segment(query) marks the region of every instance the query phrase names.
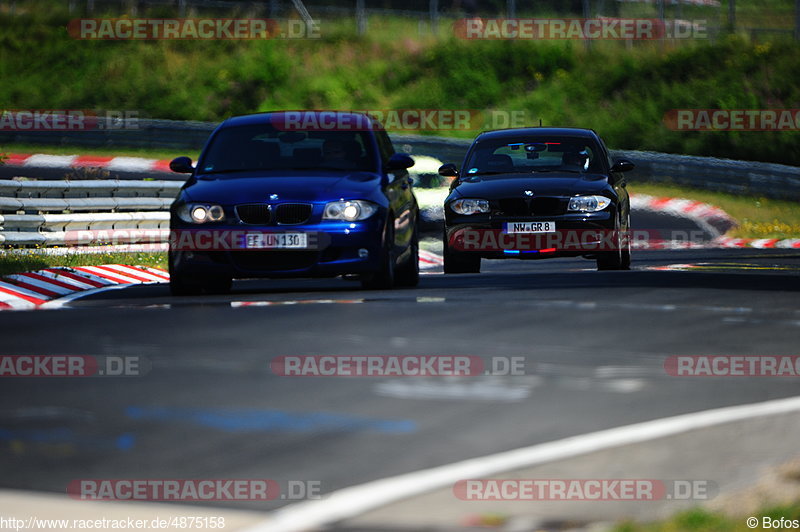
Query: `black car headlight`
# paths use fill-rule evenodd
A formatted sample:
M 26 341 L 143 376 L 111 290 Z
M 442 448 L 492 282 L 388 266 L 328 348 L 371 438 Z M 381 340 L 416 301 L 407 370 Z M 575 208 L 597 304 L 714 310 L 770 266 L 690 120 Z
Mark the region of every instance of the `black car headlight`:
M 365 220 L 374 214 L 377 210 L 377 206 L 370 202 L 362 200 L 353 200 L 347 201 L 341 200 L 326 204 L 323 215 L 323 219 L 332 220 L 348 221 L 349 222 Z
M 225 217 L 224 210 L 220 205 L 214 204 L 202 204 L 190 203 L 179 206 L 176 212 L 178 218 L 184 222 L 198 224 L 219 222 L 224 221 Z
M 568 211 L 587 212 L 599 212 L 611 205 L 612 200 L 604 196 L 598 195 L 591 195 L 589 196 L 577 196 L 570 199 L 568 206 Z
M 490 209 L 488 200 L 482 199 L 458 199 L 450 202 L 450 209 L 454 212 L 461 215 L 469 215 L 481 213 L 487 213 Z

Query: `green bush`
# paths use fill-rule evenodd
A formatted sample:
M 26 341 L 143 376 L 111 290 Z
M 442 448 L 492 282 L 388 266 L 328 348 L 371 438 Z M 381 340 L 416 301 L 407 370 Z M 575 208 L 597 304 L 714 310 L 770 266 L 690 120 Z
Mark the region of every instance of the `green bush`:
M 0 14 L 0 99 L 8 108 L 137 110 L 144 117 L 217 121 L 232 115 L 268 110 L 311 108 L 364 109 L 425 108 L 525 111 L 534 126 L 541 117 L 544 125 L 596 128 L 612 147 L 737 158 L 800 165 L 797 132 L 675 132 L 662 123 L 667 110 L 685 108 L 796 108 L 800 97 L 800 45 L 790 39 L 757 43 L 732 35 L 713 42 L 637 43 L 630 49 L 617 42 L 595 42 L 588 51 L 580 42 L 466 41 L 451 37 L 416 36 L 416 23 L 393 19 L 370 21 L 370 27 L 409 28 L 404 37 L 389 39 L 383 31 L 372 31 L 366 36 L 354 36 L 351 25 L 333 23 L 320 39 L 281 41 L 78 41 L 67 35 L 68 13 L 55 8 L 14 15 Z M 475 131 L 430 132 L 471 138 Z

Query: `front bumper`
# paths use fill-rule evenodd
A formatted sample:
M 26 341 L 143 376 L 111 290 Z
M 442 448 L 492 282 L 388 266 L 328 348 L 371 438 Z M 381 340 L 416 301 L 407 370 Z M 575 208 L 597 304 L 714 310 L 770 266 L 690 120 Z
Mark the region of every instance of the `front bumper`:
M 331 277 L 339 275 L 372 273 L 380 270 L 383 230 L 383 219 L 377 215 L 367 220 L 356 222 L 327 221 L 322 223 L 287 226 L 217 226 L 206 228 L 182 225 L 173 227 L 170 242 L 170 270 L 184 276 L 227 276 L 232 278 L 289 277 Z M 309 247 L 302 249 L 254 249 L 245 247 L 243 235 L 249 233 L 306 233 Z M 216 232 L 218 237 L 221 232 L 230 232 L 224 238 L 220 238 L 208 245 L 209 239 L 207 235 L 201 239 L 187 237 L 184 233 L 197 234 L 201 231 Z
M 469 216 L 450 217 L 445 223 L 445 243 L 451 252 L 461 252 L 479 255 L 483 258 L 498 259 L 504 258 L 535 259 L 557 257 L 592 256 L 603 251 L 612 251 L 621 244 L 616 237 L 626 238 L 625 234 L 619 233 L 616 223 L 617 213 L 613 206 L 601 212 L 595 213 L 574 213 L 552 216 L 525 217 Z M 545 221 L 555 222 L 556 231 L 547 233 L 524 233 L 508 234 L 504 229 L 508 223 L 523 222 L 543 222 Z

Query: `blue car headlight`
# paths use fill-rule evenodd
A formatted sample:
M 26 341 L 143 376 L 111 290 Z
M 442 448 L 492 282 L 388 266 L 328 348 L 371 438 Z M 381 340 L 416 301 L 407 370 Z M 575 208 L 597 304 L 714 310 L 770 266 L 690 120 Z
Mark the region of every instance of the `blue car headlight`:
M 568 206 L 568 211 L 587 212 L 599 212 L 611 205 L 612 200 L 604 196 L 596 195 L 591 195 L 589 196 L 577 196 L 570 199 Z
M 341 200 L 326 204 L 323 215 L 323 219 L 330 220 L 336 220 L 352 222 L 364 220 L 370 217 L 378 210 L 376 205 L 370 202 L 362 200 L 352 200 L 346 201 Z
M 220 222 L 225 220 L 224 210 L 220 205 L 214 204 L 202 204 L 190 203 L 179 206 L 176 212 L 178 218 L 184 222 L 198 224 Z

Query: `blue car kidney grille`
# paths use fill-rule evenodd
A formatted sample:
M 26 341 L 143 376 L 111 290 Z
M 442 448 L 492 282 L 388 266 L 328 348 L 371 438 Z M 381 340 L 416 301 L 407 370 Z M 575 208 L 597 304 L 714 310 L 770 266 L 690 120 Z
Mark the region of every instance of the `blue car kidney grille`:
M 237 215 L 242 223 L 254 225 L 266 225 L 270 223 L 271 219 L 271 215 L 270 206 L 266 204 L 247 204 L 243 205 L 238 205 L 236 208 Z
M 280 204 L 274 207 L 274 219 L 277 224 L 286 225 L 294 225 L 306 223 L 312 214 L 312 204 L 292 203 L 286 203 L 284 204 Z

